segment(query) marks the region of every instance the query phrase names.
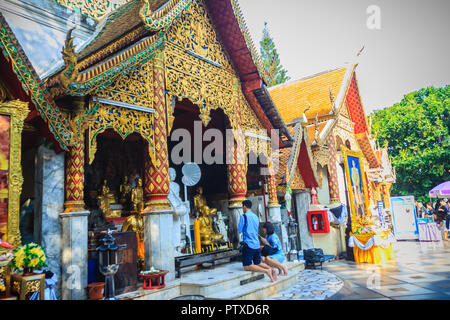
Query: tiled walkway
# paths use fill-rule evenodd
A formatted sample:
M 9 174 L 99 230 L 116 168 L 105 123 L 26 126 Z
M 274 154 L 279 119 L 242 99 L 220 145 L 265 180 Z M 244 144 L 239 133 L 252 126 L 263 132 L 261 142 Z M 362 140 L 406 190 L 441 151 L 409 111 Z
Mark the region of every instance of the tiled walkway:
M 433 243 L 407 242 L 398 242 L 394 244 L 395 259 L 383 265 L 358 264 L 344 260 L 333 261 L 325 265 L 323 269 L 336 275 L 344 281 L 344 287 L 337 293 L 328 299 L 335 300 L 354 300 L 358 299 L 383 300 L 391 299 L 426 300 L 433 299 L 450 300 L 450 242 Z
M 297 283 L 289 288 L 278 293 L 266 300 L 324 300 L 336 294 L 343 286 L 343 281 L 331 273 L 319 270 L 303 270 L 299 275 Z

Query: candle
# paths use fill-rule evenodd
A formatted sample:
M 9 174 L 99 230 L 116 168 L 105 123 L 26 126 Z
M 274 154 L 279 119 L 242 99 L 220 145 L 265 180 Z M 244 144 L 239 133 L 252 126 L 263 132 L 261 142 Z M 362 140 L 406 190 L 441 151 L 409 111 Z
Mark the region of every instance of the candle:
M 197 218 L 194 222 L 194 226 L 195 244 L 195 248 L 197 252 L 198 253 L 202 252 L 201 247 L 200 229 L 200 226 L 199 221 Z

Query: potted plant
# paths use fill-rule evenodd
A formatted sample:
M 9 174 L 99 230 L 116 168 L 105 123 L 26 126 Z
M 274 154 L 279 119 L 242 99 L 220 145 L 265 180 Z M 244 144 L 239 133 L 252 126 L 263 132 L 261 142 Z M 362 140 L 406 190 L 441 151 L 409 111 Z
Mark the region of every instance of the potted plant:
M 0 296 L 3 296 L 8 295 L 9 290 L 8 285 L 9 287 L 9 269 L 8 271 L 10 261 L 13 259 L 13 254 L 10 252 L 8 252 L 4 254 L 0 254 Z
M 10 263 L 11 267 L 13 271 L 22 271 L 24 275 L 32 274 L 35 269 L 39 269 L 43 267 L 47 266 L 45 253 L 43 249 L 38 245 L 34 243 L 30 243 L 18 248 L 13 251 L 14 256 Z

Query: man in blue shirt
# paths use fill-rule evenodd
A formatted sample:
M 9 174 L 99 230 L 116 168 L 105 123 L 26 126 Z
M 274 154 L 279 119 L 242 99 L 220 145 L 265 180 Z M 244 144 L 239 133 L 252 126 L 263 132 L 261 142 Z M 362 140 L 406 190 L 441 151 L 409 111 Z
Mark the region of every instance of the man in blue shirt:
M 258 231 L 259 225 L 259 219 L 257 215 L 251 211 L 252 203 L 249 199 L 248 200 L 243 201 L 243 210 L 244 214 L 240 218 L 238 226 L 238 232 L 243 234 L 243 241 L 245 244 L 242 253 L 244 270 L 249 271 L 259 272 L 267 274 L 269 278 L 272 282 L 277 280 L 276 271 L 269 266 L 262 262 L 261 257 L 259 235 Z M 246 224 L 244 215 L 247 219 Z

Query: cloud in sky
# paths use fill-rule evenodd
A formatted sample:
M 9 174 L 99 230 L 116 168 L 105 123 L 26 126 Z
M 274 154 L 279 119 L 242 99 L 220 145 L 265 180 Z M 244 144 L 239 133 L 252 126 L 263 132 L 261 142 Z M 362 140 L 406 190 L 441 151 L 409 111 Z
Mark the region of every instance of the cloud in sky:
M 330 69 L 343 66 L 347 62 L 354 61 L 355 55 L 364 44 L 365 50 L 359 60 L 357 75 L 364 106 L 367 112 L 389 106 L 401 100 L 403 95 L 426 86 L 442 86 L 450 84 L 450 61 L 448 54 L 450 47 L 448 36 L 450 29 L 450 1 L 446 0 L 323 0 L 240 0 L 239 3 L 255 44 L 259 48 L 264 21 L 268 22 L 270 32 L 275 41 L 282 63 L 286 68 L 291 79 L 296 79 Z M 381 30 L 368 30 L 366 23 L 370 15 L 365 12 L 371 4 L 380 7 Z

